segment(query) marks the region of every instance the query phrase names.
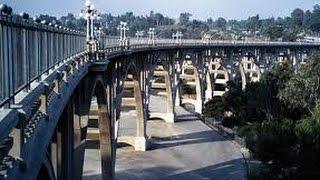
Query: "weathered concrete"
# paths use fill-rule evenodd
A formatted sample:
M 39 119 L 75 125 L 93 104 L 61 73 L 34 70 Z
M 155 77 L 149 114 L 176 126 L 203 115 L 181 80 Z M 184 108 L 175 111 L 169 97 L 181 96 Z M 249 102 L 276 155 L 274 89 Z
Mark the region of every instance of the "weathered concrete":
M 149 151 L 143 152 L 137 152 L 130 146 L 122 147 L 117 149 L 116 170 L 116 179 L 121 180 L 148 179 L 179 179 L 183 180 L 213 179 L 219 180 L 224 179 L 240 180 L 245 179 L 245 169 L 240 151 L 240 147 L 222 137 L 215 131 L 209 128 L 205 125 L 195 116 L 181 108 L 177 108 L 176 124 L 167 123 L 162 120 L 149 120 L 147 126 L 147 133 L 149 138 Z M 86 157 L 83 180 L 91 180 L 100 179 L 101 170 L 100 167 L 99 151 L 95 149 L 86 150 Z M 165 104 L 165 100 L 161 100 L 157 96 L 156 100 L 158 104 L 155 108 L 166 108 L 160 104 Z

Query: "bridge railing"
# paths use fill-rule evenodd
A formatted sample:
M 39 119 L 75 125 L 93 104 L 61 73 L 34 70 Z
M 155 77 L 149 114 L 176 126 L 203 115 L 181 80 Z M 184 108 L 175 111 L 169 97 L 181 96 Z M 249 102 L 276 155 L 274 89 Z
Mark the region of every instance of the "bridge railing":
M 174 39 L 156 39 L 155 38 L 154 43 L 147 38 L 130 38 L 130 47 L 133 47 L 137 45 L 141 45 L 160 46 L 167 46 L 172 45 L 176 46 L 180 45 L 189 46 L 202 46 L 206 45 L 211 46 L 217 45 L 222 46 L 220 45 L 237 46 L 261 46 L 259 45 L 268 46 L 298 46 L 302 45 L 306 46 L 310 45 L 311 46 L 317 45 L 318 47 L 320 44 L 320 42 L 292 42 L 270 41 L 261 41 L 257 40 L 257 41 L 252 40 L 248 41 L 234 40 L 212 40 L 190 39 L 183 39 L 180 41 L 178 41 Z M 119 45 L 119 41 L 114 37 L 113 37 L 112 41 L 109 40 L 108 46 L 117 46 Z
M 62 62 L 66 59 L 81 52 L 85 51 L 86 47 L 86 41 L 85 34 L 80 32 L 67 29 L 60 26 L 45 23 L 45 22 L 40 23 L 15 15 L 10 16 L 0 15 L 0 108 L 4 105 L 9 105 L 15 102 L 15 95 L 22 90 L 28 90 L 31 82 L 37 80 L 41 80 L 40 77 L 58 64 Z M 157 46 L 202 46 L 206 45 L 211 46 L 217 45 L 238 46 L 252 46 L 267 45 L 274 46 L 309 45 L 320 45 L 316 42 L 289 42 L 233 41 L 205 40 L 197 39 L 183 39 L 180 41 L 173 39 L 156 39 L 152 41 L 146 38 L 131 38 L 129 49 L 136 48 L 141 48 Z M 100 49 L 120 49 L 118 37 L 106 36 L 99 39 L 99 43 Z
M 81 52 L 85 51 L 86 45 L 86 41 L 85 34 L 77 31 L 72 30 L 55 25 L 49 24 L 45 22 L 36 22 L 28 18 L 24 19 L 23 17 L 16 15 L 0 15 L 0 108 L 4 105 L 10 106 L 15 100 L 14 98 L 16 94 L 22 90 L 28 90 L 31 82 L 38 79 L 40 80 L 41 76 L 66 59 Z

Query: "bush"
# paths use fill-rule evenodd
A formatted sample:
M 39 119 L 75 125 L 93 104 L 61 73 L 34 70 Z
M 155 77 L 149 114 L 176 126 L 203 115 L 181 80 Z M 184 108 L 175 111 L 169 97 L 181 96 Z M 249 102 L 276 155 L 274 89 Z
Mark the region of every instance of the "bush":
M 295 130 L 295 124 L 290 120 L 284 120 L 279 122 L 267 122 L 253 126 L 250 131 L 246 130 L 247 134 L 245 138 L 246 145 L 252 152 L 255 158 L 259 159 L 264 163 L 270 166 L 275 167 L 279 169 L 289 167 L 293 164 L 295 155 L 294 153 L 295 147 L 296 138 L 294 130 Z
M 224 117 L 222 120 L 222 125 L 225 127 L 229 128 L 233 128 L 238 124 L 236 118 L 234 117 Z
M 254 124 L 241 126 L 236 129 L 237 133 L 238 136 L 242 137 L 246 137 L 250 132 L 253 128 L 253 126 L 257 126 L 260 125 L 256 123 Z
M 319 102 L 316 108 L 312 117 L 306 118 L 302 120 L 297 124 L 296 128 L 297 142 L 299 149 L 297 149 L 297 164 L 299 164 L 300 172 L 299 176 L 303 178 L 309 178 L 320 177 L 320 106 Z
M 208 102 L 206 103 L 204 108 L 203 113 L 205 117 L 209 117 L 209 118 L 213 117 L 219 120 L 222 118 L 225 111 L 225 105 L 223 101 L 222 97 L 215 96 L 215 97 Z

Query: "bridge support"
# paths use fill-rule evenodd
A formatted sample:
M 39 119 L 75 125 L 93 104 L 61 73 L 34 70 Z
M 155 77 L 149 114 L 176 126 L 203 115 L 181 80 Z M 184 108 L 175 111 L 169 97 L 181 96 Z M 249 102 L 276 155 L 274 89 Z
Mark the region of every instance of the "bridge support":
M 173 82 L 174 86 L 175 94 L 174 93 L 175 97 L 174 95 L 175 101 L 175 105 L 176 107 L 181 106 L 181 97 L 180 86 L 181 82 L 180 77 L 181 70 L 180 65 L 179 63 L 176 63 L 175 66 L 176 71 L 174 73 L 174 84 Z
M 136 151 L 146 151 L 147 147 L 146 132 L 146 123 L 145 114 L 143 108 L 142 97 L 139 82 L 136 80 L 134 80 L 134 95 L 136 106 L 136 113 L 137 117 L 136 122 L 136 129 L 135 146 L 134 146 Z
M 164 93 L 166 97 L 166 112 L 156 112 L 150 113 L 150 118 L 160 118 L 164 120 L 165 122 L 170 123 L 174 123 L 175 121 L 175 107 L 173 97 L 172 79 L 171 76 L 169 64 L 165 66 L 158 66 L 154 72 L 154 76 L 158 77 L 162 77 L 164 79 L 164 83 L 159 83 L 153 82 L 152 86 L 150 87 L 154 87 L 158 89 L 157 90 L 163 89 L 165 91 Z
M 248 82 L 255 82 L 259 81 L 261 76 L 261 72 L 260 68 L 255 62 L 255 58 L 251 53 L 247 53 L 242 59 L 240 59 L 239 65 L 239 69 L 241 77 L 242 85 L 242 89 L 246 89 L 245 88 Z
M 211 77 L 209 72 L 207 72 L 206 75 L 206 83 L 205 98 L 205 103 L 209 101 L 213 98 L 213 90 L 212 86 Z
M 122 108 L 127 108 L 135 110 L 136 118 L 135 126 L 136 131 L 134 135 L 122 135 L 116 138 L 118 143 L 125 143 L 133 146 L 136 151 L 147 151 L 146 124 L 146 114 L 144 110 L 143 102 L 143 98 L 141 92 L 140 83 L 138 74 L 139 74 L 135 66 L 129 65 L 124 81 L 121 96 L 121 102 L 119 108 L 117 109 L 118 113 L 116 114 L 120 114 Z M 117 120 L 121 123 L 121 120 Z
M 197 68 L 193 65 L 191 60 L 188 60 L 183 63 L 181 70 L 182 68 L 182 73 L 180 77 L 181 77 L 182 83 L 180 83 L 180 86 L 184 84 L 182 98 L 182 103 L 189 103 L 193 105 L 194 106 L 194 110 L 196 113 L 201 114 L 202 112 L 203 106 L 203 102 L 202 95 L 203 97 L 201 82 L 200 78 L 200 74 Z
M 202 90 L 201 81 L 199 75 L 199 73 L 195 73 L 195 77 L 196 93 L 195 109 L 195 113 L 202 114 L 203 108 Z M 196 69 L 195 71 L 197 71 Z
M 74 135 L 73 133 L 74 131 L 73 127 L 74 113 L 73 99 L 71 99 L 67 104 L 63 113 L 60 118 L 58 125 L 57 134 L 57 178 L 60 179 L 72 180 L 73 178 L 73 165 L 74 149 L 73 145 L 74 141 L 73 139 Z

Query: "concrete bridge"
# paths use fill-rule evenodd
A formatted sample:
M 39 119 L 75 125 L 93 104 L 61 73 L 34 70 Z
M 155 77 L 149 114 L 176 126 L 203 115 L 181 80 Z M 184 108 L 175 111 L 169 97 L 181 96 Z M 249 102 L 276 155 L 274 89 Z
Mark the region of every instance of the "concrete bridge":
M 243 89 L 249 81 L 258 81 L 262 73 L 276 63 L 287 59 L 297 68 L 305 62 L 305 58 L 314 51 L 319 50 L 320 44 L 316 43 L 284 42 L 255 42 L 221 41 L 183 40 L 178 42 L 167 39 L 155 40 L 151 43 L 143 40 L 131 40 L 130 44 L 117 44 L 114 39 L 104 37 L 99 41 L 87 39 L 85 34 L 46 22 L 33 21 L 25 16 L 10 15 L 7 11 L 3 11 L 0 16 L 0 174 L 1 178 L 15 179 L 81 179 L 83 170 L 84 148 L 87 138 L 98 139 L 100 144 L 102 179 L 114 179 L 115 165 L 117 143 L 125 143 L 133 146 L 136 151 L 148 151 L 148 139 L 146 133 L 147 120 L 151 118 L 161 118 L 167 123 L 175 123 L 176 117 L 175 107 L 186 104 L 193 107 L 196 113 L 201 114 L 205 102 L 216 96 L 222 96 L 227 90 L 226 82 L 237 78 L 241 79 Z M 126 108 L 135 112 L 135 134 L 128 136 L 119 134 L 120 115 Z M 151 91 L 155 91 L 165 98 L 165 112 L 149 112 L 150 98 Z M 98 128 L 98 132 L 87 131 L 89 126 L 94 126 Z

